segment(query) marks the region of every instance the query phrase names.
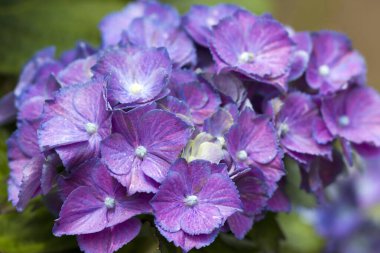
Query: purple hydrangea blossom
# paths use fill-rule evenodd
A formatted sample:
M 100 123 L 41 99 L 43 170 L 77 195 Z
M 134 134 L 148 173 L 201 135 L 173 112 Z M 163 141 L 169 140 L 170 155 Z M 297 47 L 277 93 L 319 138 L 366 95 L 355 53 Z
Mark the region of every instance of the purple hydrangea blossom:
M 258 116 L 250 109 L 245 109 L 240 115 L 237 121 L 226 134 L 226 146 L 238 169 L 245 169 L 251 167 L 255 167 L 261 169 L 267 180 L 272 193 L 277 187 L 276 182 L 280 180 L 285 173 L 282 166 L 281 156 L 279 150 L 275 129 L 269 118 L 265 116 Z
M 377 146 L 380 146 L 380 97 L 378 93 L 369 87 L 359 87 L 340 92 L 335 96 L 323 99 L 321 109 L 324 120 L 328 129 L 333 136 L 338 136 L 356 144 L 367 143 L 371 143 Z
M 104 84 L 101 82 L 93 81 L 88 83 L 75 85 L 60 89 L 53 100 L 46 103 L 43 119 L 38 134 L 39 144 L 42 150 L 46 151 L 51 150 L 55 150 L 62 160 L 63 164 L 67 167 L 71 167 L 79 164 L 91 158 L 99 155 L 101 140 L 107 137 L 111 132 L 111 113 L 106 110 L 106 104 L 104 100 L 103 93 Z
M 67 51 L 63 52 L 60 58 L 60 62 L 64 65 L 66 66 L 75 61 L 79 59 L 84 59 L 94 54 L 98 51 L 95 49 L 90 45 L 84 41 L 79 41 L 76 46 L 76 47 Z
M 24 67 L 20 75 L 19 80 L 16 87 L 14 91 L 15 97 L 19 97 L 28 86 L 33 85 L 38 78 L 40 80 L 47 77 L 56 70 L 58 70 L 63 66 L 54 59 L 55 51 L 55 47 L 48 47 L 37 52 L 29 61 Z M 47 68 L 51 71 L 46 71 Z
M 238 10 L 232 17 L 222 20 L 213 30 L 213 36 L 210 47 L 215 61 L 217 62 L 219 71 L 226 71 L 230 70 L 239 72 L 257 81 L 272 84 L 281 89 L 286 91 L 286 83 L 289 72 L 293 49 L 293 44 L 285 28 L 278 22 L 268 15 L 260 16 L 256 16 L 244 10 Z
M 308 155 L 325 156 L 327 157 L 331 155 L 331 146 L 328 144 L 320 144 L 314 138 L 313 122 L 319 121 L 321 119 L 318 108 L 309 95 L 292 92 L 284 100 L 281 108 L 276 117 L 276 123 L 277 133 L 280 139 L 280 142 L 283 148 L 289 155 L 294 157 L 294 154 Z
M 243 207 L 243 212 L 237 212 L 227 219 L 228 225 L 231 230 L 238 239 L 243 239 L 245 235 L 249 232 L 253 224 L 255 217 L 255 215 L 260 214 L 263 209 L 267 206 L 269 197 L 269 193 L 264 174 L 258 169 L 252 169 L 245 173 L 240 175 L 233 179 L 234 183 L 235 183 L 239 192 Z
M 157 23 L 155 19 L 147 18 L 140 18 L 134 20 L 127 31 L 125 32 L 126 40 L 133 45 L 144 47 L 155 47 L 157 48 L 162 47 L 166 48 L 171 59 L 175 67 L 180 68 L 186 66 L 191 66 L 196 64 L 196 54 L 194 45 L 191 39 L 187 35 L 187 34 L 178 27 L 168 26 L 161 23 Z
M 7 94 L 0 98 L 0 125 L 10 122 L 16 118 L 17 110 L 16 106 L 15 105 L 15 94 L 12 92 L 7 93 Z
M 151 202 L 157 225 L 164 231 L 163 235 L 185 250 L 189 250 L 194 246 L 188 247 L 186 241 L 180 237 L 206 236 L 207 240 L 198 244 L 204 246 L 210 243 L 214 238 L 214 231 L 220 229 L 229 216 L 241 210 L 241 203 L 236 187 L 229 177 L 224 168 L 205 161 L 198 160 L 188 164 L 183 160 L 177 160 L 171 168 L 165 180 L 160 187 L 159 190 Z
M 309 32 L 295 32 L 288 29 L 289 33 L 290 33 L 290 37 L 296 45 L 296 49 L 292 60 L 290 73 L 288 79 L 289 81 L 293 81 L 299 79 L 303 75 L 307 68 L 309 63 L 310 57 L 313 47 L 312 37 Z
M 98 252 L 111 253 L 115 252 L 128 243 L 136 237 L 140 231 L 141 226 L 141 222 L 136 218 L 132 218 L 124 222 L 111 227 L 105 229 L 99 232 L 88 234 L 78 235 L 77 238 L 80 249 L 86 253 Z
M 313 49 L 306 75 L 307 82 L 311 88 L 316 89 L 322 94 L 333 93 L 346 88 L 352 83 L 362 83 L 365 78 L 366 70 L 365 60 L 363 58 L 357 51 L 353 50 L 350 40 L 344 35 L 340 33 L 331 31 L 323 31 L 312 34 L 313 44 Z
M 8 193 L 9 199 L 19 211 L 23 210 L 32 198 L 42 193 L 48 193 L 51 187 L 55 174 L 55 168 L 58 164 L 58 160 L 54 154 L 49 154 L 46 158 L 40 151 L 37 138 L 37 129 L 39 125 L 39 121 L 31 122 L 23 121 L 19 123 L 19 128 L 11 137 L 8 141 L 8 154 L 9 166 L 11 170 L 10 177 L 8 181 Z
M 144 49 L 130 47 L 113 49 L 104 53 L 93 68 L 96 79 L 103 79 L 106 83 L 106 97 L 109 104 L 112 108 L 123 108 L 132 107 L 151 102 L 164 97 L 169 93 L 167 87 L 172 69 L 172 64 L 165 48 L 160 48 L 156 49 L 152 48 Z
M 221 94 L 222 102 L 224 104 L 232 103 L 237 104 L 239 108 L 246 102 L 248 94 L 247 90 L 244 85 L 243 81 L 236 76 L 230 73 L 226 74 L 212 75 L 210 82 L 213 87 Z
M 62 87 L 89 82 L 93 76 L 91 69 L 95 64 L 97 61 L 97 56 L 93 55 L 95 56 L 90 56 L 86 58 L 73 61 L 57 74 L 57 80 L 60 84 Z
M 237 6 L 230 4 L 217 4 L 219 5 L 212 6 L 196 5 L 192 6 L 188 13 L 184 16 L 183 20 L 183 24 L 186 30 L 196 42 L 202 46 L 207 47 L 212 36 L 212 28 L 216 25 L 223 19 L 230 16 L 235 12 L 241 8 Z
M 180 18 L 179 14 L 175 9 L 168 5 L 159 3 L 154 1 L 139 1 L 128 5 L 121 11 L 112 13 L 107 16 L 103 19 L 99 25 L 99 28 L 101 32 L 103 45 L 104 47 L 112 45 L 116 45 L 120 41 L 123 31 L 128 31 L 130 25 L 136 18 L 147 17 L 154 19 L 157 23 L 163 23 L 169 26 L 178 26 L 180 23 Z
M 216 112 L 221 102 L 220 96 L 215 91 L 208 82 L 201 80 L 203 81 L 199 81 L 187 83 L 180 83 L 173 87 L 171 91 L 174 96 L 185 102 L 188 106 L 194 123 L 198 125 L 202 125 L 205 119 L 206 119 Z
M 19 109 L 18 116 L 18 120 L 36 120 L 40 118 L 43 112 L 43 108 L 46 100 L 50 100 L 53 99 L 55 91 L 57 91 L 60 87 L 56 80 L 52 75 L 46 80 L 40 80 L 32 86 L 28 87 L 21 95 L 19 98 L 18 109 Z
M 67 197 L 64 202 L 60 212 L 59 217 L 56 221 L 52 232 L 57 236 L 66 235 L 85 235 L 100 232 L 107 228 L 123 223 L 134 216 L 143 213 L 149 213 L 151 209 L 149 203 L 150 195 L 138 195 L 128 196 L 125 188 L 109 175 L 107 168 L 99 159 L 92 159 L 81 165 L 79 170 L 83 170 L 87 171 L 87 179 L 83 181 L 84 183 L 73 190 Z
M 114 177 L 122 184 L 127 187 L 130 194 L 137 192 L 156 192 L 157 184 L 162 182 L 165 178 L 168 170 L 171 165 L 179 156 L 191 136 L 192 128 L 184 121 L 177 117 L 173 114 L 162 110 L 154 109 L 156 105 L 149 105 L 137 108 L 126 113 L 119 111 L 114 113 L 113 120 L 113 134 L 102 143 L 101 152 L 103 160 Z
M 380 152 L 380 95 L 366 85 L 366 67 L 363 57 L 354 49 L 346 36 L 332 31 L 296 32 L 278 22 L 270 15 L 257 16 L 236 5 L 195 6 L 182 18 L 174 8 L 154 0 L 139 0 L 104 18 L 100 24 L 103 45 L 98 50 L 83 41 L 55 59 L 53 46 L 39 51 L 24 67 L 15 90 L 0 100 L 0 124 L 15 118 L 17 129 L 7 143 L 10 174 L 8 181 L 8 197 L 17 210 L 22 211 L 32 198 L 42 194 L 48 208 L 58 216 L 53 231 L 56 236 L 75 235 L 81 250 L 87 253 L 117 251 L 140 233 L 141 221 L 148 220 L 157 232 L 185 252 L 210 245 L 221 232 L 239 239 L 243 239 L 250 229 L 268 213 L 289 212 L 294 198 L 288 186 L 295 183 L 293 168 L 300 168 L 301 188 L 317 198 L 319 206 L 328 201 L 326 188 L 347 172 L 376 166 Z M 375 185 L 377 178 L 374 172 L 372 181 L 360 181 L 359 199 L 352 201 L 351 193 L 344 195 L 341 203 L 347 200 L 352 208 L 356 205 L 368 206 L 378 199 L 376 193 L 363 197 Z M 363 225 L 356 212 L 342 218 L 345 227 L 327 217 L 325 221 L 337 227 L 331 235 Z M 333 206 L 326 209 L 333 219 L 340 209 Z M 295 212 L 302 210 L 296 202 Z M 370 156 L 374 164 L 367 162 Z

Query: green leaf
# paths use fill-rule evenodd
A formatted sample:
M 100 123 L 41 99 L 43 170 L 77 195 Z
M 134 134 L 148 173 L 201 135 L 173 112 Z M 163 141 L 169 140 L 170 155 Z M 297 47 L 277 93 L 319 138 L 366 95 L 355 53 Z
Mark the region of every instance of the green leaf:
M 157 238 L 155 232 L 156 229 L 151 226 L 151 222 L 145 222 L 143 225 L 141 230 L 138 236 L 133 240 L 117 252 L 120 253 L 135 253 L 139 252 L 150 253 L 160 253 L 159 248 L 159 243 Z
M 177 8 L 178 8 L 180 12 L 184 13 L 188 11 L 192 5 L 196 4 L 209 5 L 214 5 L 222 3 L 229 3 L 239 5 L 257 14 L 260 14 L 271 9 L 272 4 L 270 1 L 260 0 L 242 0 L 238 1 L 234 0 L 222 0 L 224 1 L 218 0 L 188 0 L 184 1 L 172 0 L 164 0 L 162 1 L 173 5 Z
M 306 222 L 301 216 L 296 213 L 284 214 L 286 213 L 282 213 L 278 215 L 277 219 L 284 234 L 287 239 L 281 242 L 281 253 L 317 253 L 322 251 L 324 244 L 323 239 L 317 234 L 312 225 Z
M 276 219 L 276 215 L 272 213 L 267 213 L 266 218 L 261 221 L 254 224 L 253 228 L 250 232 L 247 237 L 254 241 L 256 243 L 258 250 L 257 252 L 264 253 L 271 253 L 279 251 L 280 243 L 285 238 L 283 232 Z
M 125 5 L 126 1 L 116 0 L 108 1 L 100 0 L 56 0 L 52 1 L 38 0 L 20 0 L 18 1 L 0 1 L 0 27 L 3 27 L 0 31 L 1 44 L 0 51 L 0 73 L 10 73 L 17 74 L 24 63 L 33 55 L 35 51 L 50 45 L 56 45 L 59 52 L 74 47 L 77 40 L 85 40 L 97 45 L 99 42 L 99 34 L 97 26 L 102 17 L 112 11 L 120 9 Z
M 171 243 L 167 241 L 167 239 L 162 236 L 156 228 L 156 238 L 158 239 L 159 247 L 159 252 L 162 253 L 181 253 L 182 251 Z
M 285 165 L 287 172 L 287 177 L 286 192 L 290 199 L 293 206 L 302 206 L 311 208 L 316 206 L 316 200 L 314 196 L 305 191 L 300 188 L 301 186 L 301 174 L 300 169 L 301 169 L 296 162 L 288 157 L 286 157 L 285 161 Z
M 22 214 L 13 211 L 0 215 L 0 251 L 6 253 L 61 253 L 77 249 L 76 242 L 73 236 L 58 238 L 53 236 L 51 230 L 53 225 L 54 217 L 43 207 L 39 201 L 34 201 Z
M 3 207 L 4 209 L 7 201 L 7 184 L 6 182 L 8 177 L 9 171 L 8 165 L 7 154 L 6 140 L 7 140 L 9 135 L 7 131 L 4 129 L 0 129 L 0 214 Z

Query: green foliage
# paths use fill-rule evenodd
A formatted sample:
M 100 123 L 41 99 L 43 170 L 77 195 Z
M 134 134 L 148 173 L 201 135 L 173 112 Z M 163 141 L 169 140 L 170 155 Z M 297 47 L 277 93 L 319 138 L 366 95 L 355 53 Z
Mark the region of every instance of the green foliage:
M 285 160 L 285 164 L 287 171 L 287 177 L 286 192 L 289 197 L 290 197 L 291 201 L 294 206 L 302 206 L 311 208 L 316 206 L 316 200 L 314 196 L 301 189 L 301 174 L 300 169 L 301 169 L 296 162 L 288 157 L 286 157 Z
M 39 201 L 34 201 L 21 215 L 12 209 L 0 215 L 0 252 L 9 253 L 61 253 L 76 249 L 76 242 L 73 237 L 69 237 L 57 238 L 52 235 L 51 230 L 53 223 L 54 217 L 43 207 Z
M 316 233 L 313 227 L 297 214 L 295 213 L 288 214 L 282 213 L 277 216 L 277 219 L 286 239 L 280 242 L 280 253 L 317 253 L 322 252 L 323 246 L 323 239 L 318 235 Z
M 203 0 L 205 1 L 197 0 L 185 0 L 181 1 L 175 0 L 163 0 L 163 2 L 166 2 L 171 4 L 175 6 L 183 13 L 190 9 L 191 6 L 195 4 L 210 5 L 214 5 L 222 3 L 227 3 L 236 4 L 241 6 L 254 12 L 255 13 L 259 14 L 264 12 L 270 10 L 271 6 L 271 2 L 266 0 L 222 0 L 224 1 L 218 0 Z

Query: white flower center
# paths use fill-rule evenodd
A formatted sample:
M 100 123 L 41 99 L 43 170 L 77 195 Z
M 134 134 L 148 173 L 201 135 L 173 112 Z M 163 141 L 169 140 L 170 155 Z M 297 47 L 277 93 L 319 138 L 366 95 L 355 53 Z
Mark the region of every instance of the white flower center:
M 138 146 L 135 150 L 135 155 L 140 158 L 144 158 L 147 153 L 147 149 L 143 146 Z
M 129 90 L 131 93 L 135 95 L 141 93 L 141 92 L 143 89 L 143 85 L 142 85 L 138 83 L 134 83 L 130 86 Z
M 289 132 L 289 125 L 287 123 L 281 122 L 283 123 L 280 123 L 278 127 L 278 131 L 277 133 L 279 137 L 283 137 L 285 135 Z
M 250 63 L 254 61 L 255 57 L 254 53 L 250 52 L 244 52 L 240 54 L 239 58 L 239 62 L 244 63 Z
M 109 209 L 111 209 L 115 207 L 115 199 L 110 197 L 106 197 L 104 201 L 104 205 Z
M 191 207 L 197 204 L 198 202 L 198 197 L 194 195 L 190 195 L 186 197 L 184 201 L 186 205 Z
M 218 136 L 217 139 L 221 145 L 222 146 L 224 146 L 226 142 L 224 137 L 222 136 Z
M 85 128 L 87 133 L 89 134 L 93 134 L 97 132 L 98 130 L 98 125 L 94 123 L 86 123 Z
M 214 18 L 210 17 L 206 19 L 206 24 L 207 24 L 209 28 L 211 28 L 219 22 Z
M 326 65 L 323 65 L 319 67 L 319 74 L 322 76 L 328 76 L 330 73 L 330 67 Z
M 298 50 L 296 53 L 296 55 L 304 59 L 305 60 L 309 59 L 309 56 L 307 52 L 303 50 Z
M 237 158 L 241 161 L 245 161 L 248 157 L 248 155 L 246 151 L 245 150 L 241 150 L 237 152 Z
M 344 115 L 340 117 L 339 120 L 339 124 L 343 127 L 345 127 L 349 125 L 350 124 L 350 120 L 348 116 Z

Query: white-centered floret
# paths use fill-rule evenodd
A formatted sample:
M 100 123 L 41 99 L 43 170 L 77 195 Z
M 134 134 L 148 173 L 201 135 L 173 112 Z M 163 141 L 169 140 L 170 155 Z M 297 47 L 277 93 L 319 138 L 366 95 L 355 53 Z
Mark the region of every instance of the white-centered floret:
M 93 134 L 97 132 L 98 130 L 98 125 L 94 123 L 89 123 L 91 122 L 87 123 L 86 122 L 85 128 L 87 133 L 89 134 Z
M 319 71 L 318 69 L 320 75 L 323 76 L 328 76 L 330 73 L 330 67 L 326 65 L 323 65 L 319 67 Z
M 143 84 L 142 86 L 141 84 L 136 82 L 137 83 L 133 83 L 130 87 L 129 90 L 132 94 L 136 95 L 142 92 L 143 88 Z
M 191 207 L 197 204 L 198 202 L 198 197 L 194 195 L 190 195 L 186 197 L 184 201 L 186 205 Z
M 241 150 L 237 152 L 237 158 L 241 161 L 245 161 L 248 157 L 248 155 L 246 151 L 245 150 Z
M 111 209 L 115 207 L 115 199 L 110 197 L 106 197 L 104 201 L 104 205 L 109 209 Z
M 350 120 L 348 116 L 344 115 L 340 117 L 339 118 L 339 124 L 344 127 L 349 125 L 350 124 Z
M 135 150 L 135 155 L 140 158 L 144 158 L 147 153 L 147 149 L 143 146 L 138 146 Z
M 239 58 L 239 62 L 244 63 L 250 63 L 254 61 L 255 57 L 254 53 L 250 52 L 244 52 L 240 54 Z

